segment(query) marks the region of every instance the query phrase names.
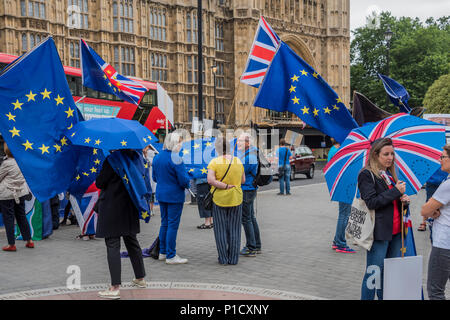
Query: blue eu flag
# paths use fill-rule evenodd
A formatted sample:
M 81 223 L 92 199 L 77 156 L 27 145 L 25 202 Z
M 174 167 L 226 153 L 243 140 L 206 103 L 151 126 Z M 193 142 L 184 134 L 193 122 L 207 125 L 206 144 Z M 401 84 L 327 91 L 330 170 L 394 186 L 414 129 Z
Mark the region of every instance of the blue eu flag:
M 282 42 L 272 62 L 255 99 L 254 105 L 258 107 L 269 109 L 280 112 L 289 111 L 295 114 L 304 122 L 313 127 L 334 138 L 339 142 L 343 142 L 352 129 L 357 128 L 358 126 L 341 99 L 336 93 L 317 72 L 295 53 L 289 46 Z
M 40 44 L 5 68 L 0 75 L 0 130 L 3 137 L 15 158 L 32 192 L 38 200 L 42 202 L 66 190 L 74 178 L 78 161 L 78 153 L 69 143 L 67 136 L 73 133 L 71 129 L 79 120 L 77 109 L 68 86 L 63 67 L 53 40 L 50 36 Z
M 214 145 L 215 138 L 206 138 L 202 139 L 189 140 L 183 143 L 179 154 L 186 168 L 188 174 L 191 179 L 207 178 L 207 167 L 210 161 L 217 156 Z
M 382 82 L 386 92 L 390 99 L 393 104 L 399 107 L 400 112 L 409 113 L 411 109 L 406 102 L 409 100 L 410 96 L 406 89 L 402 85 L 396 81 L 382 74 L 378 74 L 378 75 Z

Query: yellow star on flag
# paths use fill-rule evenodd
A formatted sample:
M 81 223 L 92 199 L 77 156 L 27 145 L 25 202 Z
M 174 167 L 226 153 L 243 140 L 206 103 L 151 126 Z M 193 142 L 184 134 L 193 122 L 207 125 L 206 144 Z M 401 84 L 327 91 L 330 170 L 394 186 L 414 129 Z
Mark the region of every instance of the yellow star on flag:
M 301 75 L 303 75 L 307 76 L 308 74 L 309 73 L 304 70 L 299 71 L 303 74 Z
M 107 76 L 105 74 L 103 75 L 104 79 L 107 79 Z
M 112 85 L 109 81 L 108 84 L 111 88 L 112 86 Z
M 152 140 L 152 137 L 149 135 L 146 137 L 150 140 Z M 155 129 L 155 131 L 156 131 L 156 130 Z
M 45 89 L 43 93 L 42 91 L 41 93 L 43 97 L 43 99 L 47 98 L 50 99 L 50 95 L 51 91 L 47 91 L 47 89 Z
M 316 72 L 314 72 L 313 75 L 314 78 L 318 79 L 319 74 Z
M 86 143 L 90 143 L 91 139 L 89 138 L 90 137 L 86 138 L 84 142 Z
M 299 77 L 295 75 L 290 79 L 294 82 L 295 82 L 296 80 L 297 82 Z
M 28 98 L 28 102 L 31 100 L 35 101 L 35 96 L 38 94 L 33 94 L 31 90 L 30 89 L 30 93 L 27 95 L 26 95 Z
M 192 168 L 188 171 L 190 172 L 194 172 L 195 171 L 194 168 Z
M 308 109 L 305 105 L 301 110 L 303 111 L 303 114 L 309 114 L 309 107 Z
M 29 149 L 30 149 L 34 150 L 33 149 L 32 147 L 33 143 L 30 143 L 27 139 L 25 144 L 24 142 L 23 144 L 25 147 L 25 151 Z
M 10 112 L 7 114 L 6 115 L 8 118 L 8 120 L 13 120 L 15 123 L 15 118 L 16 116 L 11 114 L 11 112 Z
M 68 138 L 64 137 L 59 141 L 61 141 L 61 145 L 64 146 L 65 145 L 69 145 L 67 143 L 67 139 Z
M 76 179 L 77 181 L 81 178 L 80 175 L 77 175 Z
M 333 105 L 333 109 L 338 110 L 339 110 L 339 106 L 338 108 L 337 105 Z
M 144 166 L 147 170 L 148 167 L 148 163 L 144 163 Z
M 296 87 L 292 85 L 291 84 L 290 90 L 289 88 L 290 93 L 295 92 Z
M 68 130 L 72 129 L 73 125 L 73 123 L 70 123 L 72 124 L 68 127 L 67 128 Z
M 127 177 L 126 175 L 126 173 L 123 178 L 126 182 L 128 185 L 129 181 Z
M 127 145 L 127 141 L 123 140 L 120 142 L 122 145 L 122 146 L 126 146 Z
M 316 107 L 313 111 L 314 116 L 318 116 L 319 110 L 316 109 Z
M 60 97 L 58 93 L 57 99 L 56 97 L 55 100 L 57 103 L 56 105 L 63 104 L 63 101 L 64 97 Z
M 189 151 L 187 150 L 183 150 L 183 155 L 189 154 Z
M 343 102 L 339 96 L 336 100 L 337 100 L 337 103 L 343 103 Z
M 146 144 L 147 142 L 147 140 L 144 136 L 143 140 Z
M 206 145 L 208 147 L 212 146 L 212 143 L 211 142 L 207 142 Z
M 54 145 L 54 146 L 56 150 L 56 152 L 61 152 L 61 146 L 60 146 L 57 144 Z
M 89 173 L 85 172 L 81 173 L 86 176 L 89 176 Z
M 206 168 L 202 168 L 201 170 L 202 174 L 207 174 L 207 172 L 208 172 Z
M 42 146 L 37 149 L 40 149 L 42 152 L 42 154 L 46 153 L 44 152 L 49 153 L 48 148 L 49 150 L 49 146 L 45 146 L 43 143 Z
M 290 100 L 293 100 L 294 104 L 299 104 L 299 100 L 295 95 L 293 99 Z
M 72 138 L 76 133 L 77 132 L 73 132 L 71 135 Z
M 100 160 L 98 159 L 97 159 L 93 162 L 97 165 L 101 164 L 100 163 Z
M 91 173 L 96 173 L 97 171 L 98 170 L 94 167 L 93 167 L 90 169 Z
M 325 113 L 330 114 L 331 114 L 331 109 L 330 109 L 327 107 L 323 109 Z
M 23 105 L 23 103 L 20 103 L 18 99 L 17 98 L 16 102 L 12 103 L 14 106 L 14 110 L 19 109 L 21 109 L 22 111 L 21 105 Z
M 148 212 L 147 211 L 143 211 L 142 214 L 142 218 L 145 219 L 148 217 L 149 217 Z
M 94 148 L 93 150 L 93 154 L 96 155 L 98 151 L 98 150 Z
M 100 145 L 101 142 L 103 142 L 99 139 L 98 139 L 96 140 L 95 141 L 95 145 Z
M 12 137 L 17 136 L 15 135 L 20 136 L 19 134 L 20 130 L 17 130 L 14 126 L 12 130 L 10 130 L 8 131 L 12 133 Z
M 195 148 L 193 149 L 196 149 L 200 147 L 200 145 L 196 143 L 195 143 L 193 147 Z
M 67 113 L 67 118 L 72 117 L 73 117 L 73 114 L 74 110 L 69 107 L 70 108 L 66 111 L 63 111 Z

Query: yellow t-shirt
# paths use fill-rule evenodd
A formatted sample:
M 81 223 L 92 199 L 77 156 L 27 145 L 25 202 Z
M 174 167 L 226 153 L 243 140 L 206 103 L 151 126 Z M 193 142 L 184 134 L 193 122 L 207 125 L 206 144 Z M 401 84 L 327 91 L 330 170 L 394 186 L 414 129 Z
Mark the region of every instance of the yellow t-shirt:
M 227 174 L 222 181 L 223 182 L 230 185 L 234 185 L 235 187 L 227 190 L 223 189 L 218 189 L 214 192 L 213 201 L 216 205 L 223 207 L 231 207 L 240 205 L 243 200 L 243 193 L 241 187 L 242 176 L 244 173 L 244 168 L 241 161 L 237 157 L 233 157 L 233 161 Z M 218 181 L 220 181 L 225 174 L 231 161 L 222 156 L 220 156 L 211 160 L 207 168 L 213 170 Z M 216 187 L 211 187 L 210 192 L 214 191 Z

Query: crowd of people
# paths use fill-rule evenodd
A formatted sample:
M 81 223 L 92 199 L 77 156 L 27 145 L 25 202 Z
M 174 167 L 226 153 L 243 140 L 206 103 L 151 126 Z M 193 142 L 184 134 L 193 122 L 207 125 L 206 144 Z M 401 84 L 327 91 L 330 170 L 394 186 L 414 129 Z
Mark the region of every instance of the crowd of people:
M 262 252 L 261 237 L 255 214 L 254 205 L 258 187 L 255 181 L 258 170 L 258 159 L 257 150 L 249 134 L 242 134 L 237 140 L 238 157 L 224 138 L 217 138 L 215 142 L 216 157 L 208 165 L 207 179 L 196 179 L 199 216 L 205 221 L 198 229 L 214 229 L 218 263 L 222 265 L 237 265 L 240 256 L 253 257 Z M 371 274 L 370 268 L 377 265 L 383 277 L 384 259 L 396 256 L 401 248 L 401 232 L 402 210 L 410 205 L 410 198 L 405 194 L 406 188 L 405 182 L 398 179 L 395 168 L 395 151 L 391 138 L 381 138 L 372 142 L 368 162 L 358 176 L 358 188 L 362 199 L 370 210 L 375 210 L 375 227 L 373 233 L 373 245 L 366 255 L 366 268 L 362 281 L 361 300 L 383 299 L 383 283 L 378 287 L 368 286 L 367 282 Z M 139 213 L 120 177 L 112 168 L 108 161 L 105 161 L 96 181 L 96 185 L 101 191 L 95 210 L 98 214 L 96 237 L 105 239 L 107 258 L 112 286 L 107 290 L 98 293 L 102 298 L 120 299 L 121 272 L 120 243 L 122 238 L 127 249 L 135 276 L 131 284 L 142 288 L 146 287 L 142 250 L 136 236 L 140 231 Z M 161 217 L 159 233 L 159 259 L 167 264 L 186 264 L 189 260 L 179 256 L 176 249 L 177 236 L 185 199 L 185 190 L 190 187 L 190 178 L 183 162 L 173 162 L 181 148 L 182 136 L 174 132 L 166 137 L 162 151 L 157 154 L 148 154 L 148 148 L 143 152 L 151 162 L 152 181 L 156 184 L 150 202 L 159 201 Z M 441 180 L 435 185 L 427 183 L 427 201 L 422 207 L 421 214 L 424 220 L 432 219 L 431 253 L 429 258 L 427 291 L 430 299 L 445 299 L 445 287 L 450 275 L 450 180 L 446 178 L 450 170 L 450 145 L 445 145 L 440 158 L 442 168 L 429 181 Z M 5 143 L 4 148 L 6 156 L 0 167 L 0 210 L 3 215 L 8 242 L 3 251 L 15 251 L 14 218 L 29 249 L 34 247 L 24 209 L 24 202 L 29 193 L 28 187 L 13 156 Z M 345 231 L 351 206 L 340 202 L 335 236 L 331 247 L 338 252 L 351 253 L 355 252 L 346 244 Z M 285 179 L 280 178 L 280 189 L 289 194 L 289 163 L 290 151 L 283 139 L 280 143 L 279 160 L 280 175 L 286 175 Z M 212 209 L 204 208 L 208 195 L 212 195 Z M 329 154 L 329 161 L 340 146 L 336 142 Z M 120 150 L 124 155 L 131 158 L 137 154 L 127 150 Z M 246 243 L 241 249 L 241 231 L 243 227 Z

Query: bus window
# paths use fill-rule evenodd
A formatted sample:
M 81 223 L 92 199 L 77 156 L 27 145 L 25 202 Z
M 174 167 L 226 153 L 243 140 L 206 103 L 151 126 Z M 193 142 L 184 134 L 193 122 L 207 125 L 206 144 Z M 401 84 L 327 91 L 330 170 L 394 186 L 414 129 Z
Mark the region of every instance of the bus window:
M 156 91 L 152 90 L 150 92 L 150 90 L 146 92 L 141 102 L 141 104 L 152 106 L 155 106 L 156 104 Z
M 72 76 L 68 75 L 66 76 L 67 80 L 72 96 L 77 95 L 77 91 L 76 78 Z

